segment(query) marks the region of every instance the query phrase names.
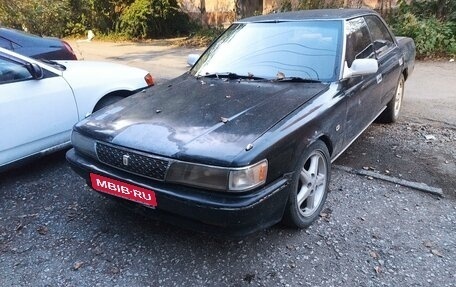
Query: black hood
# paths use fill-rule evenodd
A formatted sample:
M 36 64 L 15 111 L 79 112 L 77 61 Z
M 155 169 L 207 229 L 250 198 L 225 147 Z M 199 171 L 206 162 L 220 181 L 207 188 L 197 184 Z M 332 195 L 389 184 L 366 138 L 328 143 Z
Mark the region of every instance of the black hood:
M 155 154 L 182 160 L 190 160 L 210 164 L 228 164 L 251 143 L 282 119 L 316 95 L 327 89 L 328 85 L 319 83 L 295 83 L 240 80 L 229 80 L 205 78 L 198 78 L 185 74 L 165 84 L 153 87 L 119 102 L 96 113 L 77 124 L 76 129 L 99 140 Z

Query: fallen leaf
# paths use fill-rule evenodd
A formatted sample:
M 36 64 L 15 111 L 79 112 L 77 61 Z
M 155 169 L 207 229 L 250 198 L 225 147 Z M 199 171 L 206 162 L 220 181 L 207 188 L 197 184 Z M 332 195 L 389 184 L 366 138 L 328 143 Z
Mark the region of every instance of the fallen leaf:
M 431 249 L 431 253 L 436 256 L 441 257 L 443 257 L 443 255 L 439 250 L 435 249 Z
M 381 266 L 376 266 L 374 269 L 377 275 L 378 274 L 382 272 L 382 270 Z
M 39 226 L 37 229 L 38 233 L 42 235 L 46 235 L 48 232 L 48 228 L 45 226 Z
M 379 254 L 378 253 L 374 251 L 370 251 L 370 252 L 369 254 L 372 258 L 377 259 L 379 258 Z
M 18 222 L 15 228 L 15 231 L 19 231 L 25 226 L 21 223 L 23 222 Z
M 424 136 L 426 140 L 436 140 L 436 137 L 433 135 L 426 135 Z
M 325 221 L 329 222 L 330 218 L 331 218 L 331 214 L 332 210 L 328 209 L 326 209 L 320 213 L 319 216 L 325 220 Z
M 75 270 L 77 270 L 81 268 L 84 263 L 85 262 L 79 261 L 78 261 L 74 263 L 73 268 Z
M 423 245 L 428 248 L 432 248 L 433 246 L 432 242 L 429 240 L 427 240 L 423 242 Z

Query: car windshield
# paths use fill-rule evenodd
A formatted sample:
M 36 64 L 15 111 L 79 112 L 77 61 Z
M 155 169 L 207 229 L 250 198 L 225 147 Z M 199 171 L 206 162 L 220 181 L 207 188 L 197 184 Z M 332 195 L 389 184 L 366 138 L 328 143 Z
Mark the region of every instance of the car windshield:
M 305 21 L 283 22 L 241 23 L 234 24 L 217 39 L 201 57 L 197 64 L 192 68 L 191 73 L 196 76 L 227 74 L 260 79 L 282 79 L 286 78 L 303 79 L 319 81 L 332 81 L 337 78 L 340 64 L 340 55 L 336 52 L 341 50 L 341 21 L 334 21 Z

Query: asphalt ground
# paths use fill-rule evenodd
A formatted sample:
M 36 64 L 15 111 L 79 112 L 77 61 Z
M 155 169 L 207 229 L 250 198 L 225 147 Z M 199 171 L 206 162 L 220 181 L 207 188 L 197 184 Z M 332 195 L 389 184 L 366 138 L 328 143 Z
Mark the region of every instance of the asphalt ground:
M 65 162 L 64 152 L 59 152 L 13 170 L 0 174 L 0 286 L 456 286 L 456 240 L 455 167 L 456 116 L 454 112 L 456 64 L 444 62 L 417 63 L 416 70 L 406 85 L 403 115 L 395 125 L 373 124 L 334 164 L 373 171 L 442 188 L 443 198 L 391 183 L 333 169 L 329 195 L 320 219 L 307 230 L 294 230 L 278 225 L 239 240 L 222 239 L 156 221 L 150 214 L 133 212 L 117 202 L 108 199 L 90 190 Z M 186 70 L 185 55 L 194 50 L 176 48 L 165 44 L 95 43 L 84 43 L 95 52 L 93 58 L 120 62 L 149 69 L 160 84 Z M 90 60 L 92 55 L 84 49 L 85 60 Z M 123 48 L 116 52 L 118 44 Z

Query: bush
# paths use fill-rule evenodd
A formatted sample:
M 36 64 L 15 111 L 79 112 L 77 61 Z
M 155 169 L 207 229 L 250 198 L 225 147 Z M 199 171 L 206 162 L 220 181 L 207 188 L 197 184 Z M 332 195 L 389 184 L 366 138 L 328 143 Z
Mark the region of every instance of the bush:
M 454 13 L 451 8 L 446 11 L 442 14 L 439 7 L 435 5 L 436 1 L 412 1 L 410 5 L 404 1 L 400 1 L 399 8 L 391 19 L 392 27 L 396 35 L 405 36 L 413 38 L 415 42 L 417 51 L 417 58 L 454 55 L 456 54 L 456 23 L 452 19 Z
M 4 26 L 19 29 L 23 29 L 31 33 L 47 36 L 54 36 L 61 37 L 65 35 L 66 24 L 71 16 L 70 4 L 68 0 L 60 1 L 36 0 L 20 1 L 0 0 L 0 23 Z
M 120 18 L 119 32 L 124 33 L 129 37 L 138 38 L 160 37 L 180 35 L 184 33 L 188 33 L 190 26 L 188 16 L 180 11 L 176 1 L 174 0 L 135 0 L 122 14 Z
M 193 33 L 193 34 L 186 38 L 175 43 L 179 46 L 186 47 L 206 47 L 210 45 L 224 30 L 223 28 L 211 27 L 196 27 L 195 25 L 195 30 L 197 31 Z

